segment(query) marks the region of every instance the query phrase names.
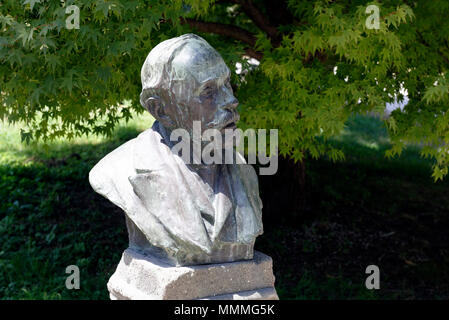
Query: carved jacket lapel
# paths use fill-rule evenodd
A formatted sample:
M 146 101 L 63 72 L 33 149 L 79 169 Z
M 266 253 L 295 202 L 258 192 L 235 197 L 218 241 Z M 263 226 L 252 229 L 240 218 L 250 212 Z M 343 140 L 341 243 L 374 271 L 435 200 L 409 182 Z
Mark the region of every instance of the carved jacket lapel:
M 207 232 L 196 200 L 189 187 L 184 173 L 180 169 L 168 147 L 160 142 L 161 135 L 153 130 L 147 130 L 137 138 L 133 154 L 133 161 L 136 174 L 128 178 L 134 191 L 149 212 L 158 218 L 176 242 L 183 242 L 183 246 L 188 245 L 206 252 L 211 252 L 212 245 Z

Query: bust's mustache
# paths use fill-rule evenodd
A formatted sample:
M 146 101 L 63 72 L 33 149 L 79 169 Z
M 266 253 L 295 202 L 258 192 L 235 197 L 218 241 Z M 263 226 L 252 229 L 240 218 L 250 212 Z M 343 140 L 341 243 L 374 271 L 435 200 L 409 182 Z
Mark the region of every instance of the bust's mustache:
M 235 129 L 236 127 L 236 123 L 240 120 L 240 116 L 237 111 L 233 111 L 227 110 L 221 114 L 218 118 L 211 122 L 207 124 L 205 129 L 215 129 L 219 130 L 228 129 Z

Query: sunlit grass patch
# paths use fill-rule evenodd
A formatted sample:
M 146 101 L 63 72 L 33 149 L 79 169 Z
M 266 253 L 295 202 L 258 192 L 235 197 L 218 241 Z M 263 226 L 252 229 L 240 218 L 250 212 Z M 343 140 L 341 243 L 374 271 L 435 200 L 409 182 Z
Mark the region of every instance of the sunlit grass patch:
M 121 138 L 131 131 L 140 132 L 151 127 L 154 120 L 147 112 L 139 115 L 135 115 L 132 119 L 127 122 L 123 120 L 120 121 L 112 136 L 108 137 L 100 135 L 85 135 L 68 140 L 68 139 L 59 138 L 52 141 L 32 141 L 28 144 L 22 141 L 20 133 L 22 126 L 20 123 L 12 125 L 5 122 L 0 122 L 0 163 L 10 162 L 12 161 L 27 162 L 31 161 L 35 158 L 40 158 L 63 157 L 67 155 L 68 150 L 67 146 L 69 145 L 74 147 L 84 145 L 88 145 L 95 146 L 112 140 L 113 141 Z

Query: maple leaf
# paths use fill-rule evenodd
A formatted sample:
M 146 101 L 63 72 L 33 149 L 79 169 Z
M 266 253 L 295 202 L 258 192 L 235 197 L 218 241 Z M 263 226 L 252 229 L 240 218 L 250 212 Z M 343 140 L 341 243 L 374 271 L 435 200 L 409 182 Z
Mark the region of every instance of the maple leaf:
M 23 5 L 27 5 L 28 4 L 30 8 L 31 12 L 33 9 L 35 4 L 37 3 L 41 3 L 41 0 L 25 0 L 23 3 Z

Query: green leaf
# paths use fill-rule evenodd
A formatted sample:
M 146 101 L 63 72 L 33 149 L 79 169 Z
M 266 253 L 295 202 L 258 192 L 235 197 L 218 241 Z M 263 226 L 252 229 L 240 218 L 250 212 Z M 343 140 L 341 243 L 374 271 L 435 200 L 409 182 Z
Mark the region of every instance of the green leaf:
M 35 4 L 37 3 L 41 3 L 41 0 L 25 0 L 23 3 L 24 6 L 28 4 L 29 5 L 31 12 L 33 9 Z

